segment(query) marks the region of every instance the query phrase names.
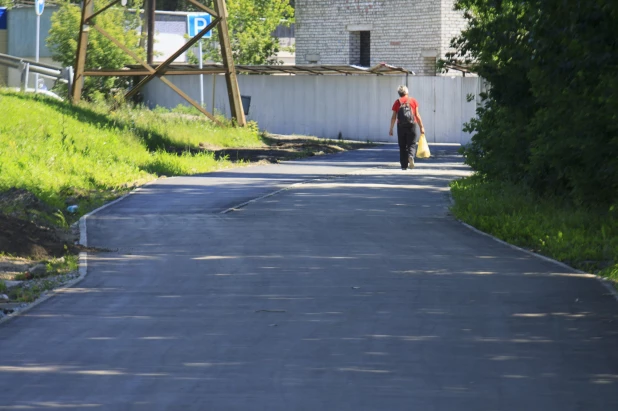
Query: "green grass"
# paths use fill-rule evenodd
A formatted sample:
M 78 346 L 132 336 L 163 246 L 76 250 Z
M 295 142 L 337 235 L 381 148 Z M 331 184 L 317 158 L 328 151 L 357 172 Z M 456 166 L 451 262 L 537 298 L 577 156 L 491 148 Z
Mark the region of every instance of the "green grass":
M 510 243 L 523 247 L 566 263 L 576 268 L 589 272 L 597 273 L 618 282 L 618 207 L 595 209 L 576 206 L 555 198 L 540 198 L 522 186 L 507 183 L 487 182 L 475 176 L 452 182 L 451 190 L 455 203 L 451 210 L 457 218 L 479 229 Z
M 26 95 L 0 90 L 0 104 L 3 119 L 0 123 L 0 192 L 13 187 L 27 189 L 53 208 L 64 209 L 66 198 L 75 198 L 80 207 L 80 214 L 136 186 L 162 175 L 169 176 L 203 173 L 231 166 L 226 159 L 216 160 L 212 152 L 198 152 L 200 142 L 207 147 L 252 147 L 264 145 L 256 127 L 240 128 L 215 126 L 211 123 L 189 115 L 161 109 L 152 111 L 141 108 L 123 108 L 110 114 L 105 107 L 82 104 L 77 106 L 36 95 Z M 62 219 L 57 215 L 58 224 L 63 225 Z
M 201 142 L 211 147 L 223 148 L 238 147 L 257 147 L 264 146 L 256 122 L 249 122 L 248 128 L 234 128 L 224 116 L 216 115 L 217 119 L 227 126 L 223 127 L 214 125 L 193 107 L 180 105 L 174 109 L 170 110 L 159 107 L 153 110 L 137 109 L 127 109 L 113 114 L 114 119 L 127 123 L 133 123 L 145 130 L 149 135 L 148 139 L 150 148 L 161 148 L 171 144 L 176 147 L 197 148 Z

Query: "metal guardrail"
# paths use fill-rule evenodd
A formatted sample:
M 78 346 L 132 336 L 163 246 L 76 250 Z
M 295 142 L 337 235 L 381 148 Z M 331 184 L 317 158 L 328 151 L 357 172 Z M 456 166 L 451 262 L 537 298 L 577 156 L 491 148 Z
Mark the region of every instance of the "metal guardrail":
M 21 87 L 22 91 L 26 91 L 28 79 L 30 73 L 35 73 L 47 78 L 67 84 L 70 90 L 73 82 L 73 68 L 69 67 L 63 68 L 31 60 L 0 53 L 0 64 L 9 67 L 20 70 L 21 74 Z M 34 86 L 38 89 L 38 85 Z

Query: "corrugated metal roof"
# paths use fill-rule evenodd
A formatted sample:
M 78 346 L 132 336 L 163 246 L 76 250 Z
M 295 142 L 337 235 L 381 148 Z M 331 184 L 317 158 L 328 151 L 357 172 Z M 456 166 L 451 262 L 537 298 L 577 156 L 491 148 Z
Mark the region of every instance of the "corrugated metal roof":
M 401 74 L 415 74 L 403 68 L 393 66 L 383 63 L 381 63 L 373 67 L 364 67 L 352 65 L 321 65 L 317 64 L 311 65 L 292 65 L 294 66 L 280 65 L 252 66 L 236 65 L 237 72 L 245 72 L 249 74 L 292 74 L 299 75 L 306 74 L 329 75 L 339 75 L 343 74 L 350 75 L 378 75 Z
M 237 73 L 260 75 L 377 75 L 416 74 L 413 72 L 402 68 L 389 65 L 384 63 L 381 63 L 371 68 L 349 65 L 235 65 Z M 171 64 L 162 75 L 184 75 L 207 74 L 223 74 L 226 72 L 223 64 L 205 64 L 201 70 L 198 65 L 178 64 Z M 94 69 L 86 70 L 86 75 L 93 76 L 144 76 L 151 73 L 140 65 L 130 65 L 123 69 Z M 159 65 L 155 64 L 151 66 L 156 69 Z

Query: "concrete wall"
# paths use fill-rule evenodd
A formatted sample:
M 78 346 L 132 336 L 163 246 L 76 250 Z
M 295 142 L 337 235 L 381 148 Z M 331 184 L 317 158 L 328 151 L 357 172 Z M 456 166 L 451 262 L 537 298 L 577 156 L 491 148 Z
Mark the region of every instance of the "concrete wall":
M 8 13 L 8 48 L 9 54 L 18 57 L 33 59 L 35 55 L 35 46 L 36 14 L 33 7 L 13 8 Z M 46 45 L 46 41 L 51 25 L 51 16 L 58 8 L 47 4 L 41 17 L 40 36 L 39 40 L 40 50 L 39 54 L 41 58 L 51 57 L 51 52 Z
M 392 105 L 397 97 L 396 91 L 398 86 L 406 82 L 405 76 L 260 76 L 240 75 L 239 80 L 241 94 L 252 97 L 249 119 L 257 121 L 261 129 L 278 134 L 302 134 L 336 139 L 340 132 L 345 139 L 381 141 L 396 141 L 396 136 L 388 137 Z M 475 115 L 476 101 L 466 102 L 466 95 L 477 93 L 478 77 L 411 77 L 407 80 L 412 94 L 419 102 L 421 115 L 424 121 L 429 142 L 448 143 L 467 143 L 471 137 L 462 131 L 463 124 Z M 170 108 L 186 103 L 183 99 L 156 78 L 144 90 L 145 102 L 152 107 L 161 106 Z M 230 112 L 224 77 L 215 75 L 215 108 L 227 116 Z M 199 76 L 174 76 L 168 78 L 199 102 Z M 213 76 L 204 76 L 205 107 L 212 111 Z
M 371 31 L 371 66 L 383 62 L 413 70 L 419 75 L 436 75 L 435 65 L 437 57 L 443 57 L 448 50 L 450 39 L 462 30 L 465 24 L 462 13 L 452 11 L 454 0 L 357 0 L 335 1 L 313 0 L 296 0 L 296 64 L 308 64 L 315 62 L 322 64 L 354 64 L 350 50 L 355 50 L 355 45 L 350 43 L 355 40 L 354 32 Z

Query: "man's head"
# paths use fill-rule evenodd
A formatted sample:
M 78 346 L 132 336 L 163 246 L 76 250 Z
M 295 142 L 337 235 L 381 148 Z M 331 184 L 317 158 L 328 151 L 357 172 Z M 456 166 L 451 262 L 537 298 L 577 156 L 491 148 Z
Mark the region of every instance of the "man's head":
M 409 94 L 407 93 L 409 92 L 407 87 L 403 85 L 400 85 L 398 89 L 398 93 L 400 97 L 403 97 Z

